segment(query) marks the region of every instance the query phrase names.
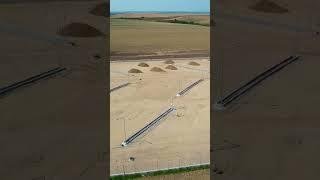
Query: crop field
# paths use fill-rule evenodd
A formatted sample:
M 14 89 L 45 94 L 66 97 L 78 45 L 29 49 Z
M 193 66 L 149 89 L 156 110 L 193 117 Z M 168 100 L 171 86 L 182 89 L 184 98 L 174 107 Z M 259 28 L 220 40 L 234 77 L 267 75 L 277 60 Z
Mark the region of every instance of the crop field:
M 176 54 L 180 54 L 182 53 L 191 55 L 194 54 L 201 54 L 204 56 L 208 56 L 209 52 L 209 27 L 194 25 L 183 24 L 167 23 L 127 19 L 119 19 L 111 18 L 111 52 L 113 56 L 124 54 L 129 54 L 137 56 L 148 55 L 153 55 Z
M 117 14 L 112 16 L 112 18 L 119 19 L 126 19 L 131 20 L 133 19 L 146 21 L 163 22 L 171 23 L 186 24 L 209 26 L 210 24 L 210 16 L 206 14 L 158 14 L 130 14 L 124 13 L 126 14 Z

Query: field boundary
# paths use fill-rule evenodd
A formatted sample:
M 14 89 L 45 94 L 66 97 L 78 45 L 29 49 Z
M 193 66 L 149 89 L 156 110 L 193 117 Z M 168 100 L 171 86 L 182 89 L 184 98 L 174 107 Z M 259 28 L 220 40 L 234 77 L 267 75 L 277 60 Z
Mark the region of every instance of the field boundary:
M 163 172 L 165 174 L 171 174 L 171 173 L 167 171 L 177 170 L 181 170 L 182 172 L 186 172 L 194 170 L 198 168 L 201 169 L 205 169 L 210 167 L 207 166 L 210 166 L 210 163 L 198 163 L 200 164 L 196 164 L 184 166 L 179 166 L 167 168 L 158 169 L 143 171 L 134 172 L 126 173 L 111 174 L 110 177 L 117 177 L 119 176 L 124 177 L 122 176 L 137 175 L 137 176 L 141 175 L 141 176 L 150 174 L 155 173 L 159 173 Z
M 172 20 L 164 18 L 158 19 L 152 18 L 136 17 L 138 18 L 126 17 L 120 17 L 118 18 L 112 18 L 115 19 L 134 20 L 137 20 L 149 22 L 167 23 L 176 24 L 180 24 L 195 25 L 208 27 L 210 26 L 210 22 L 209 24 L 205 23 L 200 23 L 190 20 L 182 20 L 176 19 Z M 170 18 L 176 18 L 178 17 L 174 16 Z
M 177 57 L 173 58 L 169 57 L 159 58 L 152 58 L 146 57 L 143 59 L 142 59 L 139 57 L 141 59 L 134 58 L 136 59 L 130 59 L 130 57 L 127 59 L 120 59 L 122 58 L 116 59 L 116 57 L 112 57 L 115 59 L 110 58 L 110 63 L 121 62 L 141 62 L 143 60 L 150 61 L 163 61 L 167 59 L 182 60 L 192 60 L 197 59 L 206 60 L 210 60 L 210 57 L 206 56 L 197 56 L 193 57 L 179 57 L 181 58 Z

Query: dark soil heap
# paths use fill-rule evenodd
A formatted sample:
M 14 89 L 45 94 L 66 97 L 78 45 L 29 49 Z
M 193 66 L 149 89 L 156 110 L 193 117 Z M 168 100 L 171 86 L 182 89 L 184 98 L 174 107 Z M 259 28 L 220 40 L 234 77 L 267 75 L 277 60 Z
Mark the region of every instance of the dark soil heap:
M 193 61 L 189 63 L 189 65 L 198 66 L 200 66 L 200 64 L 196 62 L 193 62 Z
M 138 66 L 143 67 L 148 67 L 150 66 L 146 63 L 139 63 Z
M 253 5 L 248 8 L 256 11 L 258 11 L 268 13 L 287 13 L 288 11 L 289 10 L 285 8 L 280 6 L 277 4 L 271 1 L 267 0 L 260 0 L 260 1 Z
M 163 63 L 168 64 L 174 64 L 174 61 L 172 60 L 167 60 Z
M 158 67 L 153 67 L 153 69 L 152 67 L 150 71 L 155 72 L 167 72 L 162 69 Z
M 97 16 L 101 16 L 108 17 L 107 14 L 107 9 L 109 9 L 109 3 L 103 3 L 96 5 L 93 9 L 89 11 L 89 13 Z
M 138 69 L 133 69 L 135 68 L 131 69 L 127 72 L 132 73 L 144 73 Z
M 177 70 L 177 68 L 176 67 L 172 65 L 169 65 L 165 68 L 168 69 L 173 70 Z
M 80 37 L 92 37 L 103 36 L 104 34 L 95 28 L 87 24 L 81 23 L 71 23 L 62 28 L 58 31 L 58 34 L 63 36 Z

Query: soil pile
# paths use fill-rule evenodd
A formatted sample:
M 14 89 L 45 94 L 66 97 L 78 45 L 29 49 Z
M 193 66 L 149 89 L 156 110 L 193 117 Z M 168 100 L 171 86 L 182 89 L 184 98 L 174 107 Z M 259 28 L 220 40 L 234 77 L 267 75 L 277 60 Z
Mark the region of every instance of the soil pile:
M 196 62 L 193 62 L 193 61 L 189 63 L 189 65 L 196 66 L 200 66 L 200 64 Z
M 152 67 L 150 71 L 155 72 L 167 72 L 162 69 L 158 67 L 153 67 L 153 69 Z
M 174 64 L 174 61 L 172 60 L 167 60 L 163 63 L 168 64 Z
M 107 14 L 107 9 L 109 9 L 109 3 L 103 3 L 96 5 L 93 9 L 89 11 L 89 13 L 97 16 L 101 16 L 108 17 Z
M 168 69 L 173 70 L 177 70 L 177 68 L 176 67 L 172 65 L 169 65 L 165 68 Z
M 87 24 L 81 23 L 71 23 L 62 28 L 58 31 L 58 34 L 63 36 L 80 37 L 90 37 L 103 36 L 104 34 L 95 28 Z
M 143 67 L 148 67 L 150 66 L 146 63 L 139 63 L 138 66 Z
M 248 8 L 256 11 L 258 11 L 268 13 L 287 13 L 288 11 L 289 10 L 285 8 L 280 6 L 277 4 L 271 1 L 267 0 L 260 0 L 260 1 L 253 5 Z
M 127 72 L 132 73 L 144 73 L 138 69 L 132 68 L 134 69 L 131 69 Z

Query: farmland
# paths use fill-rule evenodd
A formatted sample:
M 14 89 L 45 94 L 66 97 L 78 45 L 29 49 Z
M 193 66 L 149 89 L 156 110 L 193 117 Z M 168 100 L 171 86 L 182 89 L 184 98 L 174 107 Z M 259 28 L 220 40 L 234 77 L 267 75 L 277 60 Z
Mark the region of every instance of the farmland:
M 134 18 L 140 15 L 132 15 L 128 18 L 118 18 L 111 16 L 111 51 L 110 74 L 110 88 L 119 87 L 126 82 L 130 84 L 110 93 L 111 115 L 110 119 L 111 135 L 111 169 L 111 174 L 116 174 L 155 170 L 167 168 L 187 166 L 197 164 L 209 163 L 210 158 L 209 153 L 209 112 L 210 108 L 209 101 L 210 74 L 209 47 L 209 27 L 201 25 L 159 22 L 159 19 L 167 19 L 169 15 L 157 14 L 142 14 L 148 20 L 142 20 Z M 141 129 L 170 107 L 174 107 L 174 111 L 149 131 L 126 146 L 121 148 L 122 142 Z M 200 79 L 204 80 L 187 90 L 189 91 L 178 98 L 176 94 Z
M 111 49 L 112 59 L 115 59 L 115 56 L 121 56 L 130 54 L 132 56 L 143 56 L 170 55 L 175 55 L 179 57 L 182 55 L 187 56 L 196 56 L 200 55 L 204 56 L 208 56 L 209 52 L 209 27 L 184 24 L 180 24 L 157 22 L 145 21 L 130 19 L 119 19 L 111 18 Z

